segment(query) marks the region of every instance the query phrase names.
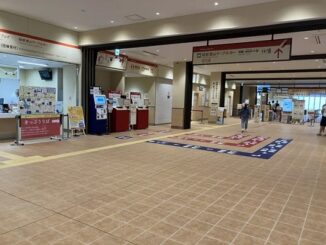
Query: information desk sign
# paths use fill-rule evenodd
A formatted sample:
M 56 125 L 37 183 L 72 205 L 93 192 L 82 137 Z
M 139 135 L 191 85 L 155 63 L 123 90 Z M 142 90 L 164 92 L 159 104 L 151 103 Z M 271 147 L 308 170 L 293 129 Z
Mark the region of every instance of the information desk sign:
M 276 40 L 262 41 L 228 44 L 216 45 L 202 46 L 193 48 L 193 64 L 196 65 L 221 64 L 235 63 L 254 62 L 275 61 L 279 61 L 290 60 L 291 57 L 292 39 L 280 39 Z
M 41 115 L 21 115 L 20 122 L 20 140 L 25 140 L 41 138 L 52 137 L 61 135 L 61 122 L 60 115 L 56 114 L 43 114 Z

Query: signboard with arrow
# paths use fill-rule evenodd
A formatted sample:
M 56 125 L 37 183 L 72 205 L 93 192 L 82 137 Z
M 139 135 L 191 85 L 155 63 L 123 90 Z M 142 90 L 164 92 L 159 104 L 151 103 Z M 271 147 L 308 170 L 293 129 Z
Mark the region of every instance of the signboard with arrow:
M 283 61 L 290 60 L 291 56 L 292 43 L 292 39 L 278 39 L 276 40 L 260 41 L 228 44 L 214 45 L 195 47 L 193 49 L 193 64 L 196 65 L 220 64 L 235 63 L 255 62 L 274 61 Z

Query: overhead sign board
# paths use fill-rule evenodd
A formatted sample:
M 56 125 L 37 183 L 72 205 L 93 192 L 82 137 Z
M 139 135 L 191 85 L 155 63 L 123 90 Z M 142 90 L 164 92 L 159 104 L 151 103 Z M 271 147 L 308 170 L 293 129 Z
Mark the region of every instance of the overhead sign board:
M 193 64 L 198 65 L 219 64 L 252 62 L 275 61 L 279 61 L 290 60 L 291 54 L 292 43 L 292 39 L 280 39 L 276 40 L 262 41 L 228 44 L 216 45 L 202 46 L 193 48 Z
M 158 74 L 158 65 L 142 61 L 129 58 L 128 60 L 127 69 L 128 72 L 135 73 L 146 76 L 151 76 L 156 77 Z
M 103 52 L 98 52 L 97 57 L 96 65 L 101 67 L 110 68 L 118 70 L 126 70 L 127 64 L 127 56 L 122 55 L 118 56 L 115 55 L 115 53 L 108 51 L 101 51 Z
M 0 29 L 0 52 L 28 56 L 36 57 L 58 61 L 73 63 L 77 64 L 81 64 L 81 51 L 79 47 L 75 45 L 64 43 L 46 39 L 39 37 L 4 29 Z

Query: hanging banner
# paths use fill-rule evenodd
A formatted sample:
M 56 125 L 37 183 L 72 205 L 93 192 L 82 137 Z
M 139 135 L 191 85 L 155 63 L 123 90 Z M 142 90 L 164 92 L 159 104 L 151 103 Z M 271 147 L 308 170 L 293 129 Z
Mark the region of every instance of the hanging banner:
M 196 47 L 193 48 L 193 64 L 196 65 L 223 64 L 232 63 L 251 62 L 274 61 L 290 60 L 291 54 L 292 43 L 292 39 L 280 39 L 278 40 L 262 41 L 239 43 L 215 45 Z
M 68 107 L 68 109 L 69 125 L 70 129 L 77 129 L 82 130 L 80 129 L 85 129 L 85 122 L 84 118 L 83 109 L 81 106 L 70 106 L 72 107 Z
M 97 60 L 96 65 L 98 66 L 120 70 L 126 70 L 127 66 L 127 56 L 122 55 L 118 56 L 114 56 L 116 55 L 112 52 L 108 51 L 101 51 L 103 52 L 98 52 L 97 56 Z
M 4 29 L 0 29 L 0 52 L 15 54 L 20 55 L 36 57 L 48 59 L 58 61 L 67 62 L 77 64 L 81 64 L 81 52 L 78 46 L 73 45 L 59 42 L 38 37 L 22 33 L 20 33 Z
M 39 138 L 59 136 L 61 133 L 61 126 L 60 115 L 56 114 L 43 114 L 39 115 L 21 115 L 20 124 L 21 136 L 21 140 L 34 139 Z
M 128 72 L 134 73 L 146 76 L 150 76 L 154 77 L 158 76 L 158 65 L 150 63 L 129 58 L 128 60 L 127 69 Z

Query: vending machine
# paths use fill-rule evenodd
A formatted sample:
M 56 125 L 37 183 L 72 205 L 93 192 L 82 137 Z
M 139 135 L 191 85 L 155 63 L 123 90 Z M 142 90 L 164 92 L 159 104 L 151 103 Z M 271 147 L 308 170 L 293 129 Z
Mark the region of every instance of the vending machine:
M 106 134 L 108 131 L 108 116 L 107 101 L 106 96 L 101 94 L 99 89 L 95 89 L 93 88 L 90 93 L 89 108 L 89 134 L 94 134 L 99 135 Z

